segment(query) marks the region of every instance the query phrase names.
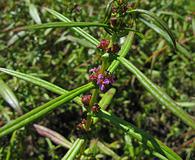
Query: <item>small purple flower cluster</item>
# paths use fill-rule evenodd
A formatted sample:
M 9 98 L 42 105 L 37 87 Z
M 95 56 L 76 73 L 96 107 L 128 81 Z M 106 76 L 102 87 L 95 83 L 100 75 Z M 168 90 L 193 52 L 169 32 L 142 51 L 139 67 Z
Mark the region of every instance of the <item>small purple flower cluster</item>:
M 91 71 L 91 75 L 89 77 L 90 80 L 96 83 L 99 87 L 101 91 L 105 91 L 109 85 L 112 85 L 110 84 L 114 83 L 114 77 L 112 75 L 105 72 L 106 73 L 100 73 L 100 67 L 96 68 L 94 68 L 89 70 L 90 73 Z

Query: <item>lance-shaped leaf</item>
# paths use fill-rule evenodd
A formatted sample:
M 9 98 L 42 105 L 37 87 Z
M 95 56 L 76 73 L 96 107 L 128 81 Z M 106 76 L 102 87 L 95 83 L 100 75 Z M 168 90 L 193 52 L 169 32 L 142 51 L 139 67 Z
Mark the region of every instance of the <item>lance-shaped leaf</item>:
M 124 58 L 122 57 L 118 57 L 117 59 L 119 60 L 122 65 L 123 65 L 131 72 L 136 76 L 139 81 L 152 95 L 157 100 L 164 106 L 168 109 L 174 114 L 182 120 L 188 125 L 195 129 L 195 122 L 190 115 L 189 115 L 181 108 L 164 92 L 156 85 L 150 80 L 136 67 L 130 62 Z
M 114 159 L 117 160 L 121 159 L 120 158 L 116 153 L 103 143 L 99 141 L 97 141 L 97 145 L 100 151 L 105 154 L 110 156 Z
M 20 114 L 22 114 L 22 111 L 19 105 L 19 103 L 15 95 L 8 85 L 0 78 L 0 94 L 5 101 L 15 110 Z
M 28 1 L 29 8 L 29 12 L 32 18 L 37 24 L 41 24 L 41 20 L 37 9 L 35 5 L 29 2 Z
M 143 18 L 139 18 L 141 22 L 142 22 L 149 27 L 159 34 L 173 47 L 174 47 L 174 45 L 170 37 L 167 32 L 166 32 L 156 25 L 151 23 L 150 23 L 144 19 Z
M 163 30 L 167 32 L 171 39 L 175 48 L 176 48 L 176 44 L 174 35 L 172 33 L 168 27 L 167 26 L 165 22 L 163 21 L 157 16 L 153 13 L 149 11 L 141 9 L 136 9 L 128 11 L 128 13 L 137 13 L 146 15 L 150 18 L 157 24 L 159 24 L 157 25 L 163 29 Z
M 111 114 L 105 111 L 101 110 L 95 115 L 99 118 L 100 118 L 104 119 L 108 121 L 115 126 L 123 130 L 125 134 L 129 134 L 132 137 L 136 139 L 141 143 L 146 146 L 150 149 L 154 151 L 159 153 L 161 155 L 167 157 L 167 159 L 172 160 L 182 160 L 179 156 L 168 147 L 165 145 L 160 141 L 154 138 L 147 133 L 138 128 L 131 124 L 119 118 L 113 114 Z
M 5 73 L 16 77 L 29 82 L 44 88 L 54 93 L 56 93 L 60 95 L 67 93 L 68 93 L 68 91 L 56 85 L 42 79 L 36 77 L 29 74 L 26 74 L 12 70 L 3 68 L 0 68 L 0 71 Z M 79 97 L 75 97 L 77 98 L 74 98 L 74 101 L 78 104 L 82 106 L 82 103 Z
M 191 108 L 195 109 L 195 102 L 176 102 L 179 106 L 184 107 Z
M 81 149 L 81 147 L 82 147 L 84 143 L 84 139 L 77 139 L 72 146 L 65 155 L 62 159 L 63 160 L 75 160 L 75 158 L 78 153 Z
M 162 36 L 170 45 L 174 47 L 174 45 L 170 37 L 167 32 L 166 32 L 163 30 L 158 26 L 154 24 L 150 23 L 142 18 L 139 18 L 140 20 L 141 21 L 146 25 Z M 186 50 L 187 49 L 183 47 L 183 46 L 176 42 L 176 49 L 179 53 L 178 56 L 181 52 L 181 54 L 186 55 L 184 56 L 190 58 L 190 52 Z
M 114 94 L 115 96 L 116 90 L 115 88 L 112 88 L 110 89 L 104 94 L 102 98 L 99 102 L 100 103 L 98 103 L 101 108 L 101 109 L 106 110 L 106 109 L 111 102 L 113 98 Z
M 49 138 L 49 139 L 55 143 L 55 144 L 60 145 L 66 148 L 71 148 L 72 144 L 70 141 L 69 141 L 63 136 L 55 131 L 43 126 L 36 124 L 32 125 L 34 126 L 36 130 L 41 136 Z
M 95 22 L 50 22 L 48 23 L 44 23 L 40 24 L 30 25 L 18 28 L 17 30 L 19 31 L 20 30 L 24 30 L 39 29 L 55 28 L 63 28 L 68 27 L 66 28 L 77 27 L 98 27 L 111 28 L 106 24 Z
M 99 105 L 102 110 L 106 110 L 107 106 L 108 107 L 112 100 L 114 95 L 115 95 L 116 91 L 116 89 L 114 88 L 109 89 L 106 93 L 105 93 L 101 99 L 98 104 L 99 104 Z M 97 123 L 98 119 L 97 117 L 93 117 L 93 122 L 94 124 Z
M 47 114 L 64 103 L 65 103 L 71 100 L 75 97 L 95 87 L 94 86 L 92 83 L 88 83 L 88 84 L 73 90 L 58 97 L 48 102 L 41 106 L 34 109 L 27 113 L 12 121 L 4 126 L 0 128 L 0 139 L 3 135 L 4 136 L 28 124 L 33 122 L 39 118 L 40 118 Z
M 97 46 L 99 43 L 99 41 L 88 33 L 79 27 L 73 27 L 71 28 L 75 31 L 80 35 L 90 42 L 94 45 Z M 55 11 L 51 9 L 46 8 L 47 11 L 56 17 L 60 20 L 64 22 L 70 22 L 72 21 L 68 19 L 68 18 L 61 14 L 56 11 Z

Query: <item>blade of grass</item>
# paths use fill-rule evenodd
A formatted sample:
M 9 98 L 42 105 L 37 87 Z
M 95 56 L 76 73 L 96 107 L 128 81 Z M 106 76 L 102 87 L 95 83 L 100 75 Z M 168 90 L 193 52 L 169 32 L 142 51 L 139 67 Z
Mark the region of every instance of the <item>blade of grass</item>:
M 10 160 L 11 158 L 10 159 L 12 151 L 14 148 L 15 147 L 14 142 L 15 142 L 17 138 L 16 134 L 17 136 L 16 132 L 17 131 L 13 132 L 11 137 L 9 146 L 7 150 L 6 159 L 4 160 Z
M 29 7 L 29 12 L 32 18 L 37 24 L 41 24 L 41 20 L 37 9 L 35 5 L 29 2 L 30 3 L 27 3 Z
M 195 102 L 176 102 L 179 106 L 184 107 L 191 108 L 195 108 Z
M 113 98 L 114 94 L 115 96 L 116 90 L 115 88 L 112 88 L 110 89 L 105 93 L 101 99 L 98 104 L 99 104 L 99 105 L 102 110 L 106 110 L 106 109 L 111 102 Z M 93 117 L 93 122 L 94 124 L 97 123 L 98 119 L 97 117 Z
M 170 37 L 167 33 L 168 32 L 166 32 L 156 25 L 151 23 L 150 23 L 144 19 L 142 18 L 140 18 L 138 19 L 150 28 L 152 29 L 159 34 L 173 47 L 174 47 L 174 45 Z
M 174 45 L 171 40 L 168 34 L 166 33 L 168 32 L 166 32 L 156 25 L 154 24 L 152 24 L 148 22 L 142 18 L 139 18 L 140 20 L 141 21 L 146 25 L 162 36 L 170 45 L 174 47 L 173 45 Z M 190 57 L 190 53 L 182 46 L 178 43 L 176 41 L 176 48 L 179 53 L 181 53 L 187 57 L 190 58 L 189 55 Z
M 25 26 L 18 28 L 18 30 L 24 30 L 39 29 L 55 28 L 73 27 L 98 27 L 111 28 L 106 24 L 95 22 L 50 22 L 48 23 L 37 24 Z
M 114 160 L 119 160 L 120 158 L 116 153 L 103 143 L 99 141 L 97 141 L 97 145 L 101 152 L 112 157 Z
M 116 91 L 116 89 L 114 88 L 109 89 L 105 94 L 104 94 L 102 98 L 99 102 L 100 103 L 98 103 L 101 108 L 101 109 L 106 110 L 106 109 L 111 102 L 114 95 L 115 95 Z
M 180 15 L 174 12 L 168 11 L 160 11 L 159 10 L 158 15 L 166 15 L 171 16 L 177 18 L 181 19 L 179 20 L 184 20 L 184 18 Z
M 8 85 L 0 78 L 0 94 L 5 101 L 16 111 L 20 114 L 22 114 L 22 111 L 19 105 L 19 103 L 15 95 Z
M 14 76 L 23 80 L 27 81 L 44 88 L 54 93 L 56 93 L 60 95 L 67 93 L 68 93 L 68 91 L 56 85 L 41 79 L 36 77 L 29 74 L 26 74 L 19 72 L 8 69 L 2 68 L 0 68 L 0 71 L 10 75 Z M 76 97 L 75 99 L 74 97 L 74 101 L 78 104 L 82 106 L 82 104 L 80 100 L 80 98 Z
M 33 122 L 39 118 L 40 118 L 64 103 L 65 103 L 71 100 L 75 97 L 95 87 L 94 86 L 92 83 L 91 83 L 89 83 L 85 85 L 75 89 L 56 98 L 48 102 L 41 106 L 34 109 L 27 113 L 12 121 L 4 126 L 0 128 L 0 139 L 3 135 L 4 136 L 28 124 Z
M 171 39 L 174 45 L 174 48 L 176 48 L 176 44 L 174 35 L 172 33 L 168 27 L 167 26 L 165 22 L 163 21 L 157 16 L 153 13 L 149 11 L 141 9 L 136 9 L 128 11 L 128 13 L 135 13 L 144 14 L 148 16 L 153 20 L 154 20 L 154 22 L 158 24 L 163 30 L 167 32 Z
M 72 29 L 82 36 L 83 37 L 94 45 L 97 46 L 99 43 L 99 41 L 95 38 L 79 27 L 73 27 Z M 45 8 L 47 11 L 56 17 L 60 20 L 64 22 L 70 22 L 72 21 L 68 19 L 68 18 L 61 14 L 51 9 L 47 8 Z
M 136 67 L 130 62 L 124 58 L 122 57 L 118 57 L 117 59 L 119 60 L 121 64 L 125 66 L 128 70 L 134 74 L 140 82 L 152 95 L 157 100 L 168 109 L 175 115 L 181 119 L 184 122 L 188 125 L 195 129 L 195 122 L 191 117 L 190 115 L 189 115 L 181 108 L 164 92 L 156 85 L 151 81 Z
M 111 114 L 105 111 L 101 110 L 96 114 L 98 118 L 104 119 L 107 121 L 108 121 L 115 126 L 121 129 L 127 134 L 128 134 L 132 137 L 136 139 L 141 143 L 151 149 L 159 153 L 164 156 L 165 156 L 170 160 L 182 160 L 179 156 L 168 147 L 165 145 L 160 141 L 154 138 L 147 133 L 138 128 L 131 124 L 119 118 L 113 114 Z
M 80 150 L 84 143 L 84 139 L 80 139 L 78 138 L 74 143 L 72 146 L 65 155 L 62 159 L 63 160 L 74 160 L 76 156 Z

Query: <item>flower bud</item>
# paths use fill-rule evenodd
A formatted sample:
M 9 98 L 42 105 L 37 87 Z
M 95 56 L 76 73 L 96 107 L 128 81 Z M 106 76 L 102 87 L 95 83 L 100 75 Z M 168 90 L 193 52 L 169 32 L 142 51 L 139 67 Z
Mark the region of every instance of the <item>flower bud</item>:
M 89 105 L 91 99 L 91 95 L 83 95 L 81 100 L 84 105 L 87 106 Z
M 91 111 L 95 113 L 99 112 L 100 108 L 98 104 L 94 104 L 91 108 Z
M 110 41 L 105 39 L 103 39 L 99 42 L 101 43 L 96 47 L 104 50 L 108 50 L 107 49 L 110 43 Z

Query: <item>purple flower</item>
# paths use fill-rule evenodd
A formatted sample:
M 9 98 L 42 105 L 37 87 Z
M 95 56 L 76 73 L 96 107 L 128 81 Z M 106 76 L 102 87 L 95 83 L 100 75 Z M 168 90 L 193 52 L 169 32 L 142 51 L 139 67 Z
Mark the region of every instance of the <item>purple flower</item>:
M 96 68 L 93 68 L 88 71 L 92 72 L 92 73 L 89 77 L 89 79 L 96 83 L 99 87 L 101 91 L 105 91 L 105 90 L 110 84 L 114 83 L 114 79 L 112 75 L 105 72 L 106 73 L 100 73 L 100 67 Z
M 100 44 L 96 47 L 102 49 L 106 51 L 107 50 L 110 43 L 110 41 L 106 39 L 102 39 L 100 42 Z
M 94 73 L 98 72 L 100 68 L 98 66 L 97 68 L 95 67 L 91 69 L 90 68 L 89 72 L 93 72 Z
M 101 91 L 104 91 L 106 88 L 106 86 L 113 83 L 112 79 L 106 77 L 102 74 L 99 74 L 98 76 L 97 83 L 99 86 Z

